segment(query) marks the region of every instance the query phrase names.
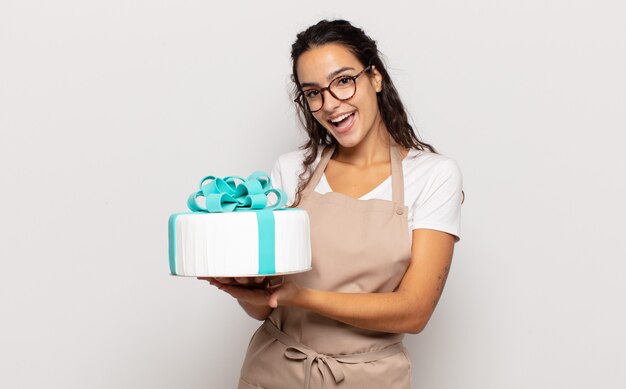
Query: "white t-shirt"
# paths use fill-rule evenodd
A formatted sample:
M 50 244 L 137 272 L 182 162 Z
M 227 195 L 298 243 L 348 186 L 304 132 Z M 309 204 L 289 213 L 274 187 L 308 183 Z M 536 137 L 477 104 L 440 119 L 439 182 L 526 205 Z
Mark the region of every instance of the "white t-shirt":
M 422 228 L 444 231 L 453 235 L 460 239 L 461 203 L 462 199 L 462 175 L 458 165 L 454 160 L 442 155 L 411 148 L 402 162 L 404 181 L 404 198 L 405 204 L 408 208 L 408 219 L 409 231 Z M 293 202 L 298 184 L 298 175 L 303 169 L 304 150 L 298 150 L 281 155 L 276 162 L 272 170 L 271 175 L 273 186 L 283 189 L 289 197 L 288 205 Z M 360 200 L 379 199 L 392 201 L 392 194 L 391 175 L 371 191 L 358 199 Z M 332 191 L 324 174 L 314 191 L 322 194 Z M 313 170 L 318 164 L 322 155 L 319 151 L 316 161 L 312 164 Z

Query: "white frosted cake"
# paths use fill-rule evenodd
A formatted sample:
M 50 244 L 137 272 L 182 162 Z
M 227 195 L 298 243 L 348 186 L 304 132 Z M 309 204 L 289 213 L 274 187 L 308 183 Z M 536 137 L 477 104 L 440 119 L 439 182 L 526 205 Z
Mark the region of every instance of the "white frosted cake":
M 309 220 L 308 215 L 304 209 L 282 207 L 286 201 L 286 195 L 282 191 L 272 188 L 268 175 L 257 172 L 244 181 L 246 188 L 240 188 L 231 177 L 221 179 L 210 176 L 201 181 L 201 190 L 189 196 L 189 207 L 193 212 L 178 213 L 170 216 L 168 225 L 169 235 L 169 265 L 171 274 L 179 276 L 194 276 L 221 277 L 275 275 L 307 271 L 311 269 L 311 254 Z M 272 192 L 278 196 L 277 204 L 268 207 L 262 197 Z M 206 197 L 206 206 L 198 205 L 198 197 Z M 232 204 L 233 199 L 243 205 L 238 208 L 234 205 L 226 210 L 227 206 Z M 208 185 L 203 185 L 207 180 L 212 182 Z M 260 180 L 260 184 L 255 184 L 255 179 Z

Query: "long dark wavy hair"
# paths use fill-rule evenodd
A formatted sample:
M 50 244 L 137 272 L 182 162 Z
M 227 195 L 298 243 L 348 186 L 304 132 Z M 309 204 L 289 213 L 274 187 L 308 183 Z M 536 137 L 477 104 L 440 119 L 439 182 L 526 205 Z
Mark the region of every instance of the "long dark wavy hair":
M 294 99 L 299 95 L 301 88 L 297 73 L 297 66 L 298 60 L 303 53 L 312 48 L 332 43 L 343 45 L 354 54 L 364 67 L 372 65 L 382 74 L 382 91 L 377 94 L 377 101 L 382 119 L 390 135 L 397 144 L 405 147 L 437 152 L 432 146 L 419 140 L 408 120 L 404 106 L 382 60 L 375 41 L 365 34 L 363 30 L 354 26 L 346 20 L 323 20 L 299 33 L 291 48 L 293 92 Z M 319 146 L 333 146 L 338 143 L 315 118 L 312 113 L 301 104 L 297 104 L 298 116 L 309 138 L 299 149 L 305 149 L 304 168 L 299 175 L 299 182 L 296 192 L 296 196 L 292 207 L 296 207 L 300 203 L 302 192 L 312 177 L 312 164 L 317 158 Z

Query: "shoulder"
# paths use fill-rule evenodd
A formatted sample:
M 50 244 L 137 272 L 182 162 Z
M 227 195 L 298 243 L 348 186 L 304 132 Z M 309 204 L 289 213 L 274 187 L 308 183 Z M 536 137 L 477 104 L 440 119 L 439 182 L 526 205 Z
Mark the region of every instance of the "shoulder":
M 291 169 L 295 170 L 299 167 L 302 167 L 302 163 L 304 159 L 305 154 L 305 150 L 295 150 L 282 154 L 277 158 L 276 163 L 281 170 L 281 171 L 286 169 L 291 171 Z
M 452 180 L 462 183 L 462 173 L 457 161 L 447 156 L 422 150 L 410 149 L 403 162 L 403 166 L 405 181 L 429 181 Z
M 303 162 L 307 151 L 300 149 L 282 154 L 277 158 L 271 173 L 273 185 L 284 190 L 289 197 L 288 206 L 295 197 L 295 196 L 299 182 L 299 176 L 302 172 L 304 168 Z M 320 154 L 318 151 L 318 156 L 312 167 L 314 168 L 320 160 Z
M 298 175 L 302 171 L 303 167 L 303 162 L 305 158 L 306 150 L 299 149 L 297 150 L 291 151 L 280 155 L 275 162 L 274 169 L 277 169 L 281 175 Z M 318 150 L 318 155 L 315 162 L 313 163 L 313 167 L 316 166 L 320 158 L 321 150 L 322 149 Z

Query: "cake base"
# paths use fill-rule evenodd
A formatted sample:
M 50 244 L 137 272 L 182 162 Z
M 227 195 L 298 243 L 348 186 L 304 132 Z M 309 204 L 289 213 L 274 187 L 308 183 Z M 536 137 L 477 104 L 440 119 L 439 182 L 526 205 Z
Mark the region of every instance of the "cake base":
M 311 266 L 310 268 L 296 271 L 278 272 L 270 274 L 258 275 L 260 274 L 238 274 L 216 275 L 194 275 L 174 274 L 170 274 L 170 276 L 181 277 L 192 277 L 196 278 L 200 277 L 204 278 L 208 277 L 212 278 L 229 277 L 227 278 L 240 277 L 270 277 L 288 275 L 292 274 L 296 274 L 306 272 L 312 270 Z
M 270 211 L 217 213 L 207 213 L 195 212 L 174 214 L 169 219 L 169 254 L 170 274 L 178 276 L 197 277 L 252 277 L 281 275 L 304 272 L 311 269 L 311 255 L 309 221 L 308 215 L 304 209 L 291 208 Z

